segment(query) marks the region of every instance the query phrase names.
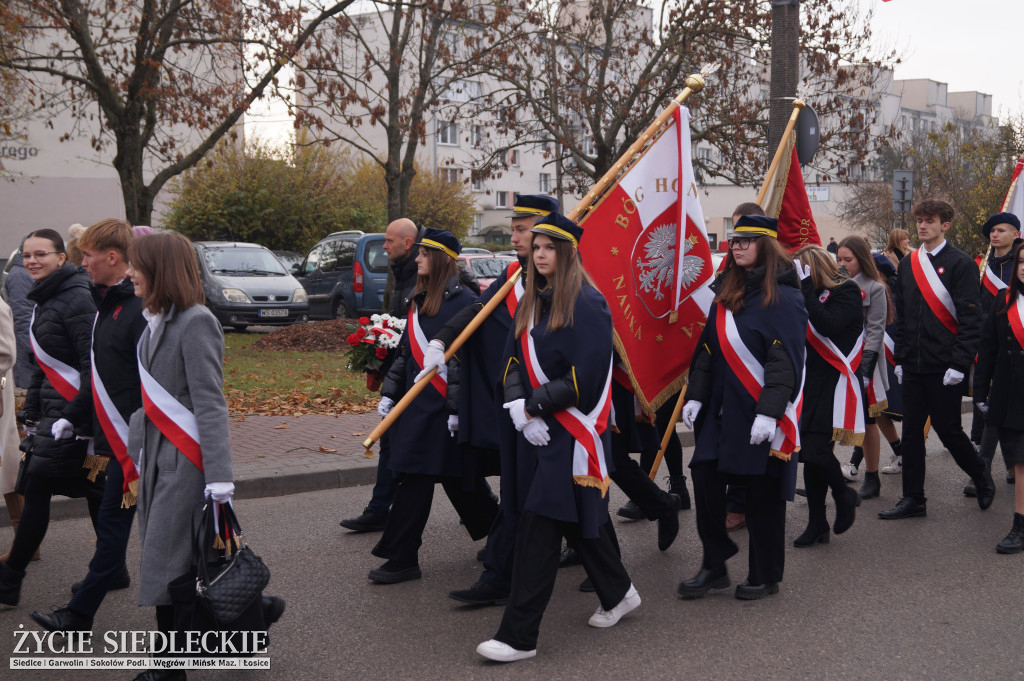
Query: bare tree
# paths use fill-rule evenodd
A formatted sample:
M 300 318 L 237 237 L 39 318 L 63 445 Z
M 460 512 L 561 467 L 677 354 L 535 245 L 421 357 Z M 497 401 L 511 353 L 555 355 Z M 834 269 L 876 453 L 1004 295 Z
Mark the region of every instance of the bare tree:
M 376 1 L 365 13 L 344 13 L 331 22 L 330 29 L 304 51 L 302 68 L 297 77 L 296 126 L 307 127 L 320 142 L 342 142 L 363 153 L 383 168 L 387 190 L 388 217 L 392 220 L 407 214 L 418 152 L 432 135 L 456 135 L 465 104 L 479 96 L 479 81 L 471 80 L 485 73 L 482 64 L 501 48 L 495 37 L 497 28 L 509 14 L 501 3 L 481 4 L 466 0 Z M 431 119 L 443 130 L 427 130 Z
M 0 34 L 0 70 L 16 71 L 25 77 L 30 85 L 23 95 L 55 116 L 62 115 L 84 124 L 100 112 L 101 130 L 91 141 L 96 149 L 114 145 L 113 167 L 118 171 L 128 219 L 139 224 L 149 224 L 156 195 L 168 180 L 196 164 L 218 141 L 227 135 L 252 103 L 275 89 L 279 73 L 316 33 L 325 20 L 342 12 L 352 1 L 302 3 L 301 9 L 284 0 L 212 0 L 200 3 L 184 0 L 8 0 L 0 5 L 0 23 L 9 29 Z
M 606 0 L 588 3 L 565 0 L 533 0 L 525 12 L 526 21 L 509 24 L 502 39 L 511 49 L 491 64 L 491 74 L 503 84 L 490 94 L 487 104 L 498 121 L 505 141 L 479 162 L 482 168 L 500 170 L 503 149 L 516 145 L 544 145 L 569 190 L 583 191 L 604 174 L 671 99 L 683 89 L 685 77 L 707 63 L 717 62 L 722 66 L 707 89 L 691 101 L 693 141 L 710 143 L 716 153 L 694 159 L 699 177 L 721 177 L 736 183 L 761 181 L 771 155 L 766 150 L 769 102 L 767 97 L 771 11 L 771 0 L 738 3 L 731 0 L 673 0 L 649 5 L 628 0 Z M 801 57 L 806 80 L 813 83 L 812 103 L 823 118 L 834 120 L 820 140 L 824 152 L 839 150 L 865 155 L 872 140 L 860 133 L 866 111 L 851 100 L 870 87 L 878 69 L 845 69 L 841 66 L 856 62 L 874 66 L 880 62 L 863 58 L 871 37 L 866 21 L 848 0 L 825 0 L 804 6 Z

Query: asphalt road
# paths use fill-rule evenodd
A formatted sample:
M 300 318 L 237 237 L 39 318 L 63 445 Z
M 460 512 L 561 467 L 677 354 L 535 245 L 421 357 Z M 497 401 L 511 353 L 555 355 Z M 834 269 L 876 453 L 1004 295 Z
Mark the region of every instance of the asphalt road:
M 593 629 L 585 622 L 598 604 L 595 596 L 576 591 L 584 573 L 580 567 L 563 569 L 543 623 L 537 658 L 508 665 L 487 662 L 475 654 L 475 646 L 495 633 L 501 608 L 467 608 L 447 598 L 447 590 L 469 586 L 478 576 L 477 545 L 470 543 L 443 493 L 438 493 L 421 552 L 422 580 L 384 587 L 368 582 L 366 572 L 381 563 L 369 553 L 378 535 L 350 535 L 338 527 L 338 520 L 359 513 L 370 491 L 361 487 L 239 502 L 238 508 L 252 545 L 274 573 L 268 592 L 285 597 L 289 609 L 271 632 L 270 671 L 192 671 L 188 678 L 214 681 L 360 679 L 763 679 L 1024 679 L 1024 588 L 1024 555 L 998 556 L 993 548 L 1010 528 L 1013 490 L 998 476 L 996 502 L 986 513 L 960 494 L 962 476 L 932 437 L 930 446 L 927 519 L 880 521 L 874 514 L 891 506 L 898 494 L 899 476 L 883 476 L 883 498 L 865 502 L 851 531 L 826 545 L 788 550 L 786 576 L 778 595 L 759 602 L 740 602 L 728 590 L 699 601 L 680 601 L 675 596 L 676 584 L 696 572 L 701 557 L 691 510 L 681 513 L 681 536 L 668 552 L 657 552 L 654 524 L 616 522 L 627 566 L 644 604 L 612 629 Z M 43 547 L 43 561 L 31 564 L 19 608 L 0 612 L 0 680 L 132 679 L 135 671 L 11 671 L 8 661 L 19 625 L 34 629 L 29 612 L 63 604 L 69 583 L 81 577 L 93 546 L 88 519 L 54 522 Z M 136 607 L 132 589 L 111 593 L 97 617 L 96 631 L 153 628 L 152 609 Z M 729 564 L 735 584 L 746 575 L 746 531 L 736 533 L 742 550 Z M 802 531 L 807 511 L 801 500 L 789 507 L 788 539 Z M 137 575 L 139 545 L 132 541 L 128 564 Z M 613 510 L 624 499 L 613 487 Z

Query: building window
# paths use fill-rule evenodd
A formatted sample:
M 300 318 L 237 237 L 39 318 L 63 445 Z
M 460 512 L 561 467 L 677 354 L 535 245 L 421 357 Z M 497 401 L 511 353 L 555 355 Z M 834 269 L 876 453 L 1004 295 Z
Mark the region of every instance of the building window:
M 482 214 L 475 214 L 473 217 L 472 234 L 476 235 L 480 233 L 482 229 Z
M 443 168 L 438 171 L 440 180 L 450 183 L 457 183 L 459 180 L 459 170 L 454 168 Z
M 508 150 L 507 160 L 509 167 L 519 167 L 520 163 L 519 156 L 519 151 L 515 149 Z
M 438 121 L 437 126 L 437 144 L 458 146 L 458 133 L 457 124 L 454 122 L 442 121 Z
M 479 192 L 484 190 L 483 183 L 482 179 L 478 171 L 472 171 L 471 178 L 471 187 L 473 192 Z
M 504 191 L 499 191 L 495 193 L 495 204 L 496 208 L 508 208 L 508 193 Z
M 473 125 L 471 132 L 471 141 L 472 147 L 477 149 L 481 147 L 483 143 L 483 139 L 482 126 L 478 125 Z
M 539 173 L 539 191 L 542 193 L 550 193 L 551 177 L 549 173 Z

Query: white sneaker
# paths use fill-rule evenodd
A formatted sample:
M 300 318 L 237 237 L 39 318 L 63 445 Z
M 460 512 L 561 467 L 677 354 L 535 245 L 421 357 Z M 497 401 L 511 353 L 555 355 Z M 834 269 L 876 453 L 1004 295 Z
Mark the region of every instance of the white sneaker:
M 851 463 L 846 463 L 841 465 L 841 471 L 844 478 L 849 481 L 853 481 L 857 480 L 858 470 L 857 466 Z
M 902 456 L 891 455 L 890 462 L 881 468 L 881 473 L 892 474 L 900 474 L 902 471 Z
M 588 625 L 599 628 L 606 628 L 614 626 L 623 616 L 640 606 L 641 602 L 640 596 L 632 584 L 623 599 L 610 611 L 606 611 L 600 606 L 588 621 Z
M 511 662 L 531 658 L 536 656 L 536 649 L 525 651 L 515 649 L 505 643 L 492 639 L 478 644 L 477 652 L 484 657 L 491 660 L 501 662 Z

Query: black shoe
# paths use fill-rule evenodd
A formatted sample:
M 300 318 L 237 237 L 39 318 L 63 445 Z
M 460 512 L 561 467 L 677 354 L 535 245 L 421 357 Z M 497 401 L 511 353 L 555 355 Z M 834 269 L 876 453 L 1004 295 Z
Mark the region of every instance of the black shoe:
M 370 571 L 367 577 L 373 581 L 382 584 L 394 584 L 421 578 L 422 574 L 418 565 L 408 565 L 389 560 L 381 566 Z
M 261 596 L 261 602 L 264 622 L 268 627 L 278 621 L 283 614 L 285 607 L 285 601 L 278 597 Z
M 981 510 L 986 510 L 993 504 L 995 493 L 995 486 L 990 471 L 986 468 L 982 476 L 974 479 L 974 483 L 977 493 L 977 501 L 978 505 Z
M 865 471 L 864 481 L 861 487 L 857 492 L 858 496 L 862 499 L 874 498 L 880 496 L 880 480 L 878 471 L 872 472 Z
M 642 520 L 645 516 L 638 506 L 631 500 L 617 510 L 617 515 L 630 520 Z
M 1024 515 L 1018 513 L 1014 513 L 1013 525 L 1010 532 L 996 547 L 997 552 L 1003 554 L 1015 554 L 1024 551 Z
M 680 497 L 681 503 L 680 510 L 691 510 L 691 500 L 689 492 L 686 486 L 686 477 L 683 475 L 670 475 L 668 493 L 676 495 Z
M 855 516 L 856 508 L 860 506 L 861 502 L 861 496 L 851 488 L 847 487 L 843 487 L 840 491 L 838 497 L 834 495 L 834 499 L 836 504 L 836 516 L 833 526 L 833 530 L 837 535 L 842 534 L 851 528 L 855 520 Z
M 973 498 L 977 496 L 977 492 L 976 487 L 973 481 L 972 481 L 965 485 L 962 491 L 964 496 Z
M 826 522 L 822 527 L 815 523 L 810 523 L 801 535 L 794 540 L 793 546 L 799 548 L 805 548 L 813 546 L 818 543 L 825 544 L 829 543 L 831 532 Z
M 1015 473 L 1012 469 L 1008 469 L 1006 475 L 1005 479 L 1008 484 L 1015 485 Z
M 778 583 L 772 583 L 757 585 L 751 585 L 748 581 L 744 581 L 735 589 L 735 598 L 742 600 L 756 600 L 761 599 L 769 595 L 776 594 L 779 590 Z
M 478 550 L 476 557 L 477 562 L 483 562 L 485 558 L 486 546 Z
M 877 513 L 880 519 L 900 519 L 916 517 L 926 517 L 926 504 L 925 500 L 908 497 L 904 497 L 899 500 L 894 508 Z
M 578 588 L 579 591 L 585 593 L 593 593 L 597 591 L 591 579 L 587 576 L 580 584 Z
M 509 598 L 509 592 L 506 590 L 502 590 L 485 581 L 479 580 L 468 589 L 452 591 L 448 594 L 450 598 L 467 604 L 480 606 L 487 605 L 507 605 Z
M 375 514 L 367 507 L 360 516 L 339 521 L 340 526 L 357 533 L 368 532 L 376 532 L 383 531 L 387 523 L 387 517 L 383 517 Z
M 677 593 L 682 599 L 694 599 L 704 597 L 712 589 L 724 589 L 729 587 L 731 583 L 725 565 L 712 569 L 702 568 L 692 579 L 681 582 L 678 586 Z
M 658 550 L 665 551 L 671 546 L 679 532 L 679 523 L 678 514 L 681 504 L 681 500 L 676 494 L 669 494 L 672 502 L 670 507 L 664 511 L 662 515 L 658 520 Z
M 93 618 L 81 614 L 66 607 L 62 607 L 50 613 L 43 613 L 36 611 L 31 613 L 32 619 L 49 631 L 58 632 L 92 631 Z
M 187 681 L 187 673 L 183 670 L 148 670 L 136 676 L 132 681 Z
M 122 563 L 121 567 L 108 588 L 108 591 L 117 590 L 121 590 L 129 588 L 131 584 L 131 578 L 126 564 Z M 72 594 L 77 593 L 84 584 L 84 580 L 73 583 L 71 589 Z
M 806 489 L 804 488 L 797 487 L 794 491 L 794 495 L 806 498 L 807 496 Z
M 582 564 L 582 561 L 575 549 L 570 546 L 566 545 L 563 549 L 560 557 L 559 568 L 567 567 Z
M 19 605 L 20 597 L 21 585 L 26 573 L 12 568 L 6 563 L 0 563 L 0 604 L 11 606 Z

